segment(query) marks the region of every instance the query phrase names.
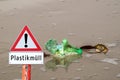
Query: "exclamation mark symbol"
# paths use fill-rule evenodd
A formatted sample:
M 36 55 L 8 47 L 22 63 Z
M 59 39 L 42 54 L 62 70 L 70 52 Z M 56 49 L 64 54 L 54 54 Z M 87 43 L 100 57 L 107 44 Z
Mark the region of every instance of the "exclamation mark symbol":
M 27 48 L 28 47 L 27 42 L 28 34 L 26 32 L 24 35 L 25 43 L 24 47 Z

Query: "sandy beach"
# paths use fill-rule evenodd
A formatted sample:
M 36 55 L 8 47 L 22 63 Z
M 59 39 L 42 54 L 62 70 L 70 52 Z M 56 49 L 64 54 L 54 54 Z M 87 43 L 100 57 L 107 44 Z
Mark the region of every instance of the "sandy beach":
M 38 65 L 32 65 L 32 79 L 30 80 L 120 80 L 120 26 L 120 0 L 0 0 L 0 80 L 21 80 L 21 73 L 22 65 L 10 65 L 8 59 L 10 48 L 16 39 L 18 35 L 22 29 L 25 25 L 28 25 L 30 29 L 42 48 L 44 52 L 47 52 L 44 47 L 44 45 L 48 40 L 52 38 L 56 39 L 60 44 L 63 38 L 68 39 L 69 43 L 75 46 L 79 47 L 83 45 L 95 45 L 99 43 L 105 44 L 109 49 L 108 53 L 106 55 L 102 54 L 88 54 L 84 52 L 82 58 L 71 64 L 70 65 L 67 72 L 64 68 L 58 68 L 56 71 L 46 70 L 44 64 Z M 45 61 L 44 63 L 50 59 L 49 57 L 44 59 Z

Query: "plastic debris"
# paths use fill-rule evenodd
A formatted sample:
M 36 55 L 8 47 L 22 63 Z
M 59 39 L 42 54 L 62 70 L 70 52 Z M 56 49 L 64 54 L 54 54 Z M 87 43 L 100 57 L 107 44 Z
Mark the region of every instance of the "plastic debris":
M 70 63 L 75 60 L 80 58 L 82 54 L 82 49 L 78 48 L 75 47 L 70 45 L 67 39 L 63 39 L 61 44 L 58 44 L 56 40 L 55 39 L 51 39 L 45 44 L 45 48 L 51 53 L 52 59 L 53 60 L 51 60 L 46 63 L 46 67 L 48 68 L 52 68 L 53 70 L 57 68 L 57 65 L 61 65 L 65 67 L 66 69 Z
M 107 43 L 106 45 L 110 48 L 116 47 L 117 45 L 117 43 Z
M 100 61 L 110 63 L 116 65 L 119 63 L 115 61 L 119 59 L 116 58 L 106 58 Z
M 59 57 L 65 57 L 67 55 L 73 54 L 77 54 L 82 55 L 82 49 L 74 47 L 69 44 L 67 39 L 63 39 L 61 44 L 58 44 L 56 40 L 52 39 L 50 40 L 45 44 L 45 48 L 53 54 Z
M 90 57 L 92 56 L 91 54 L 96 53 L 94 54 L 98 53 L 102 53 L 106 54 L 108 52 L 108 48 L 103 44 L 98 44 L 94 46 L 90 45 L 86 45 L 79 48 L 73 46 L 69 44 L 68 40 L 67 39 L 63 39 L 61 43 L 60 44 L 54 39 L 50 39 L 45 45 L 46 50 L 47 50 L 51 53 L 52 59 L 46 63 L 46 66 L 47 68 L 55 70 L 57 67 L 61 66 L 66 68 L 67 70 L 67 68 L 71 62 L 73 62 L 78 59 L 81 58 L 82 52 L 85 51 L 88 53 L 92 53 L 90 54 L 85 55 L 86 57 Z M 114 60 L 108 59 L 102 60 L 104 62 L 108 62 L 113 64 L 117 64 Z M 94 52 L 91 52 L 92 51 Z

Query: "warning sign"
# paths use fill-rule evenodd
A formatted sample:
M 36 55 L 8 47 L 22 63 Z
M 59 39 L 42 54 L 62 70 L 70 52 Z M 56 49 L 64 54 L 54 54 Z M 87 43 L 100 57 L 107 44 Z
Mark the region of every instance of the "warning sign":
M 39 45 L 32 34 L 30 30 L 27 26 L 25 26 L 22 31 L 19 35 L 17 39 L 13 45 L 11 49 L 11 51 L 41 51 L 41 49 Z
M 9 64 L 43 64 L 43 53 L 41 49 L 41 48 L 36 40 L 33 35 L 29 28 L 28 28 L 26 25 L 20 33 L 18 37 L 14 43 L 10 50 L 11 52 L 9 54 Z

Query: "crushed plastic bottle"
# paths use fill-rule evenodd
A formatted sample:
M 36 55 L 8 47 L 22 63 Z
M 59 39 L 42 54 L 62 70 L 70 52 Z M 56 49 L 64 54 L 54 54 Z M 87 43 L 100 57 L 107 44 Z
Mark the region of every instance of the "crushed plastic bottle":
M 77 54 L 82 55 L 82 49 L 74 47 L 69 44 L 67 39 L 63 39 L 61 44 L 58 44 L 56 40 L 55 39 L 51 39 L 45 44 L 45 48 L 50 52 L 53 54 L 67 55 L 68 54 L 74 52 Z
M 48 41 L 45 45 L 45 47 L 51 54 L 53 58 L 51 59 L 53 60 L 51 60 L 46 63 L 46 67 L 49 69 L 52 69 L 53 70 L 57 68 L 59 64 L 59 66 L 64 66 L 67 70 L 68 65 L 75 60 L 81 58 L 82 53 L 82 49 L 78 48 L 75 47 L 70 45 L 67 39 L 63 39 L 61 44 L 58 44 L 56 40 L 55 39 L 52 39 L 48 40 Z

